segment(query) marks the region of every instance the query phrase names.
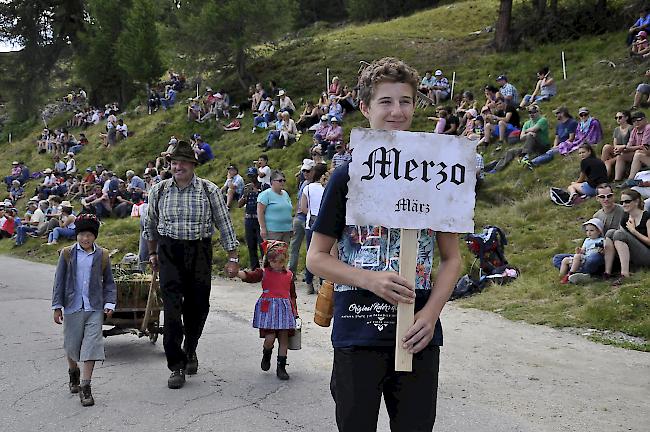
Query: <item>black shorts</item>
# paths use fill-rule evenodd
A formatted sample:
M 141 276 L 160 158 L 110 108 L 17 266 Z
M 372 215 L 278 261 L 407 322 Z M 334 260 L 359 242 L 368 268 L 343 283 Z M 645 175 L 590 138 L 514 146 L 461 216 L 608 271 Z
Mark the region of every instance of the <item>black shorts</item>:
M 339 432 L 375 432 L 382 394 L 390 419 L 391 432 L 432 432 L 435 421 L 439 364 L 439 346 L 429 346 L 413 356 L 413 372 L 394 372 L 394 347 L 355 347 L 334 349 L 334 359 L 330 389 L 336 405 L 336 420 Z

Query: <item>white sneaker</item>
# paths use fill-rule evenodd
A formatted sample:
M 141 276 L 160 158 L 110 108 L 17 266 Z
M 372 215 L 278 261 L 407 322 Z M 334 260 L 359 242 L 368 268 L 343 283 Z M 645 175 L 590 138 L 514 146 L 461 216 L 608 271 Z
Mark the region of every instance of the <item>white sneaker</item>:
M 254 126 L 252 129 L 252 133 L 255 133 L 256 129 Z
M 590 282 L 591 281 L 591 277 L 589 274 L 585 273 L 574 273 L 569 276 L 568 281 L 572 284 L 586 284 Z
M 238 119 L 242 119 L 244 117 L 244 113 L 243 112 L 239 113 L 236 117 Z

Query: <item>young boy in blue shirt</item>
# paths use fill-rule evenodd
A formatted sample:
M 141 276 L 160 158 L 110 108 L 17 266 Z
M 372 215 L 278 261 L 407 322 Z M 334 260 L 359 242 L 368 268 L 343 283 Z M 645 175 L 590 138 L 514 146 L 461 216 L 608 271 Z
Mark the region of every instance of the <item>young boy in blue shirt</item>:
M 52 299 L 53 318 L 56 324 L 63 324 L 64 336 L 64 348 L 69 368 L 69 388 L 71 393 L 79 393 L 82 406 L 94 406 L 94 399 L 91 392 L 91 379 L 95 361 L 104 361 L 104 345 L 102 329 L 105 314 L 110 318 L 115 308 L 117 292 L 113 278 L 107 249 L 98 247 L 95 243 L 99 229 L 99 222 L 95 215 L 83 214 L 75 220 L 76 243 L 61 250 L 56 271 Z M 78 368 L 78 363 L 82 363 L 82 371 Z
M 307 266 L 311 272 L 335 283 L 333 336 L 334 358 L 330 389 L 336 405 L 336 419 L 339 431 L 348 432 L 375 431 L 382 394 L 386 405 L 392 431 L 431 431 L 435 422 L 439 360 L 439 348 L 442 344 L 442 329 L 438 318 L 456 283 L 461 264 L 457 234 L 420 230 L 417 259 L 418 273 L 416 284 L 398 275 L 399 240 L 400 230 L 376 226 L 346 226 L 346 200 L 349 177 L 347 164 L 335 170 L 324 193 L 307 260 Z M 359 77 L 360 110 L 368 120 L 372 129 L 395 130 L 409 130 L 413 117 L 418 79 L 417 71 L 395 58 L 383 58 L 368 66 Z M 415 304 L 415 319 L 402 341 L 403 347 L 413 354 L 413 372 L 394 372 L 395 354 L 396 306 L 398 302 Z M 438 245 L 440 260 L 434 283 L 432 279 L 434 244 Z M 339 258 L 330 255 L 330 250 L 338 240 Z

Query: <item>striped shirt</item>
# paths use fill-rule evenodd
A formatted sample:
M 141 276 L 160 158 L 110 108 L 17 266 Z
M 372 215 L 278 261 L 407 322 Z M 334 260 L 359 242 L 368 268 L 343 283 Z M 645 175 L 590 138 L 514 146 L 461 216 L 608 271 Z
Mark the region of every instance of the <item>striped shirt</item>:
M 189 185 L 181 190 L 173 179 L 165 180 L 153 186 L 149 193 L 149 208 L 144 222 L 143 237 L 148 240 L 155 240 L 155 234 L 179 240 L 199 240 L 213 235 L 217 226 L 221 234 L 221 243 L 225 250 L 230 251 L 235 250 L 239 244 L 236 237 L 229 214 L 218 187 L 210 181 L 201 179 L 195 175 Z

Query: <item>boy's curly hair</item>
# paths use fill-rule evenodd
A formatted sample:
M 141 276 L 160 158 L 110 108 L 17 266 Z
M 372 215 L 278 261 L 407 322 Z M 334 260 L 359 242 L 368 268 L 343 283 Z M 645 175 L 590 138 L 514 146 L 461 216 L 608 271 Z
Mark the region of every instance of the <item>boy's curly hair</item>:
M 369 105 L 373 95 L 373 90 L 379 83 L 386 82 L 405 83 L 410 85 L 413 90 L 413 96 L 415 97 L 417 89 L 420 79 L 417 71 L 402 61 L 391 57 L 384 57 L 374 62 L 362 70 L 359 76 L 358 82 L 360 99 L 365 105 Z

